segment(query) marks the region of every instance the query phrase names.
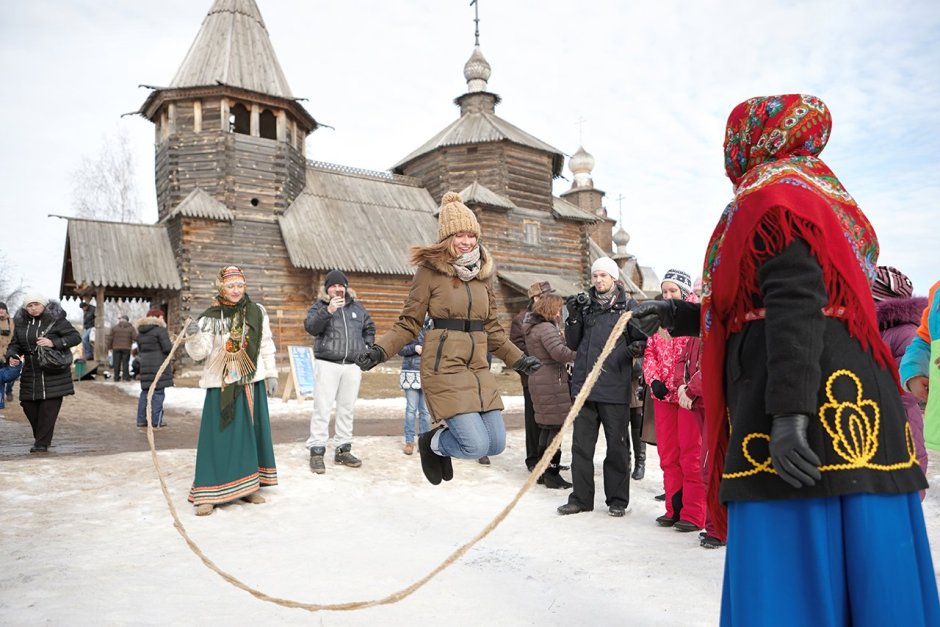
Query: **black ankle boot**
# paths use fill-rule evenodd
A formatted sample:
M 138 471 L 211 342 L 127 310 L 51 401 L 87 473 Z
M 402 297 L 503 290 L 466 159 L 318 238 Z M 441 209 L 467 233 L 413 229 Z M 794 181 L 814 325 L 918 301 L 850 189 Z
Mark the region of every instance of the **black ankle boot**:
M 637 460 L 631 477 L 635 480 L 642 480 L 645 475 L 645 461 Z
M 542 482 L 546 488 L 553 489 L 570 489 L 573 485 L 566 481 L 561 475 L 557 465 L 553 463 L 545 472 L 542 476 Z

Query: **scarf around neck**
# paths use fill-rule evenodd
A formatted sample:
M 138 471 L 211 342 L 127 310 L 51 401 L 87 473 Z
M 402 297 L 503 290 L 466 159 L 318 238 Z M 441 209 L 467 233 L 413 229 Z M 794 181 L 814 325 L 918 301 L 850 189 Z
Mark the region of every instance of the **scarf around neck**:
M 218 373 L 222 381 L 220 405 L 221 404 L 220 431 L 225 429 L 234 419 L 236 398 L 245 393 L 244 386 L 250 384 L 256 369 L 257 360 L 260 348 L 263 320 L 261 308 L 250 300 L 246 293 L 239 302 L 232 304 L 218 297 L 218 304 L 208 308 L 200 316 L 203 330 L 218 335 L 227 335 L 223 348 L 206 367 L 211 371 Z
M 481 269 L 481 248 L 478 246 L 472 250 L 459 256 L 451 262 L 459 278 L 465 282 L 474 279 L 479 273 Z
M 701 328 L 703 344 L 702 369 L 707 430 L 709 438 L 709 508 L 723 537 L 727 522 L 726 511 L 719 502 L 718 492 L 729 435 L 724 392 L 725 346 L 728 338 L 756 314 L 754 302 L 759 301 L 758 270 L 762 263 L 777 254 L 796 239 L 805 240 L 821 267 L 828 297 L 825 315 L 842 319 L 851 335 L 872 352 L 877 363 L 897 374 L 891 355 L 880 336 L 870 289 L 878 254 L 877 238 L 871 224 L 831 170 L 817 157 L 828 141 L 832 120 L 826 104 L 812 96 L 798 94 L 751 99 L 735 107 L 728 119 L 725 141 L 725 169 L 734 186 L 735 197 L 723 212 L 708 244 L 704 266 Z

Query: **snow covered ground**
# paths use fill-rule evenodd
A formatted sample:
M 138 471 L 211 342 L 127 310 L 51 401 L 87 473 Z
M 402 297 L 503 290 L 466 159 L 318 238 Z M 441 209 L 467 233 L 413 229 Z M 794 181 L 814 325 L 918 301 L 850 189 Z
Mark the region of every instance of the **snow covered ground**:
M 607 516 L 599 471 L 604 449 L 602 436 L 596 461 L 598 490 L 594 512 L 562 517 L 554 513 L 568 493 L 535 486 L 495 531 L 411 596 L 395 604 L 354 611 L 311 612 L 270 604 L 230 585 L 195 557 L 174 527 L 148 452 L 92 457 L 30 457 L 0 463 L 0 624 L 100 625 L 297 624 L 385 626 L 436 623 L 449 626 L 588 625 L 716 625 L 724 551 L 701 549 L 696 533 L 684 534 L 654 525 L 663 505 L 652 498 L 662 487 L 655 447 L 650 446 L 646 478 L 631 485 L 631 505 L 624 519 Z M 280 486 L 264 490 L 265 505 L 238 503 L 218 508 L 212 516 L 196 518 L 186 498 L 193 474 L 194 449 L 159 451 L 172 499 L 188 534 L 222 570 L 269 595 L 306 603 L 336 603 L 377 599 L 404 588 L 428 573 L 489 523 L 525 481 L 523 432 L 510 431 L 507 450 L 489 466 L 455 460 L 455 481 L 432 487 L 422 476 L 418 456 L 403 456 L 398 437 L 358 437 L 355 450 L 364 460 L 360 470 L 328 465 L 325 476 L 311 475 L 302 443 L 276 446 Z M 924 505 L 933 548 L 940 546 L 940 496 L 930 495 Z M 200 391 L 171 388 L 168 403 L 201 407 Z M 272 401 L 273 419 L 292 408 Z M 376 402 L 398 407 L 400 399 Z M 567 461 L 570 441 L 562 447 Z

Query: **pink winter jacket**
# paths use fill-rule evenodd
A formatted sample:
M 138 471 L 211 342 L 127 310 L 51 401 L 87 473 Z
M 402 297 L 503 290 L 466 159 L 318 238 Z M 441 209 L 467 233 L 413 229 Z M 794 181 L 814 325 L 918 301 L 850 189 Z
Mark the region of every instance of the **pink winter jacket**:
M 671 403 L 678 404 L 677 388 L 685 382 L 685 365 L 683 359 L 683 355 L 690 338 L 686 337 L 671 337 L 667 331 L 660 329 L 657 333 L 650 337 L 647 343 L 644 355 L 643 370 L 645 380 L 649 386 L 655 379 L 663 382 L 667 388 L 668 392 L 664 400 Z M 684 299 L 688 302 L 698 302 L 697 296 L 692 292 Z

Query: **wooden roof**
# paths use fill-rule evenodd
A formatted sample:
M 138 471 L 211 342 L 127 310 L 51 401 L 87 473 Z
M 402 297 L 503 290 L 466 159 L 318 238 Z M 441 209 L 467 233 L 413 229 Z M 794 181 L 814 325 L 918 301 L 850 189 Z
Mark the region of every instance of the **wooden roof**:
M 225 221 L 232 221 L 235 214 L 219 201 L 215 199 L 202 189 L 197 187 L 168 214 L 161 222 L 164 223 L 177 215 L 189 217 Z
M 61 295 L 74 294 L 87 287 L 104 286 L 108 297 L 141 297 L 149 290 L 165 289 L 180 290 L 181 284 L 168 234 L 162 225 L 133 224 L 69 218 L 60 291 Z
M 439 206 L 416 179 L 388 173 L 374 172 L 319 162 L 308 162 L 305 189 L 278 221 L 292 264 L 297 267 L 323 271 L 337 269 L 344 271 L 411 276 L 415 270 L 408 260 L 408 251 L 412 245 L 436 242 L 437 222 L 434 214 Z
M 553 212 L 557 217 L 586 222 L 594 223 L 600 220 L 598 216 L 586 211 L 567 201 L 561 198 L 553 196 Z
M 534 282 L 548 281 L 561 297 L 567 297 L 578 293 L 587 289 L 578 275 L 563 275 L 515 271 L 497 270 L 497 274 L 500 279 L 511 287 L 524 294 L 528 295 L 528 289 Z
M 492 207 L 512 210 L 519 208 L 511 200 L 494 192 L 478 182 L 476 180 L 459 193 L 465 205 L 480 204 Z
M 553 158 L 553 176 L 560 176 L 563 166 L 564 156 L 561 151 L 538 139 L 492 113 L 484 111 L 464 114 L 414 151 L 394 165 L 390 170 L 398 171 L 411 161 L 440 147 L 506 141 L 515 143 L 549 153 Z
M 215 0 L 188 52 L 170 84 L 170 88 L 184 88 L 223 84 L 286 99 L 293 99 L 292 93 L 275 53 L 261 14 L 254 0 Z

